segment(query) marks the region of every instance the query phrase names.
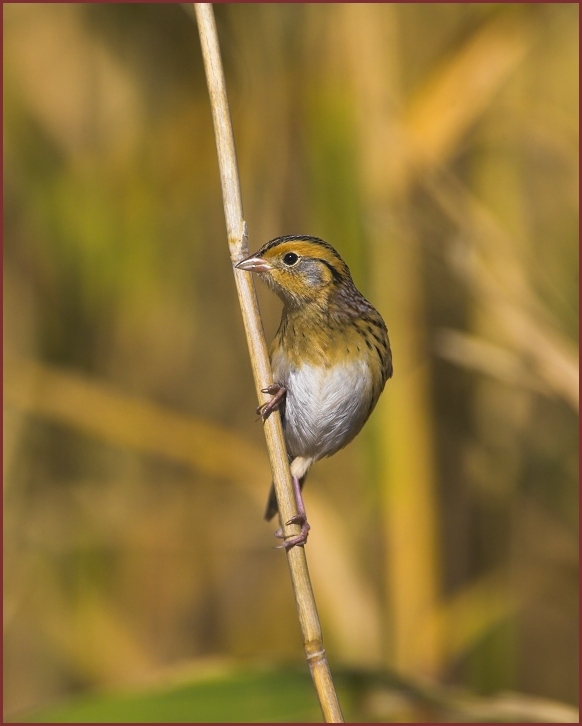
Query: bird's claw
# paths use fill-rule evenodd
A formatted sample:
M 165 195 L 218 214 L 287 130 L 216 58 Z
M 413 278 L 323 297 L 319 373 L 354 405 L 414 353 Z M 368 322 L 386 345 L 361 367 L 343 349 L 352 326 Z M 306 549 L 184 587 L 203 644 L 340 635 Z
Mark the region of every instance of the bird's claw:
M 262 393 L 266 393 L 272 395 L 272 399 L 257 407 L 256 412 L 259 417 L 266 421 L 267 419 L 274 410 L 278 409 L 286 393 L 286 388 L 279 384 L 275 383 L 261 390 Z
M 266 393 L 272 395 L 276 395 L 283 388 L 285 388 L 281 385 L 275 383 L 265 388 L 261 389 L 261 392 Z
M 286 525 L 297 524 L 301 526 L 301 531 L 299 534 L 288 539 L 282 544 L 274 547 L 279 550 L 283 548 L 287 551 L 296 546 L 302 546 L 306 543 L 310 529 L 310 526 L 305 516 L 300 514 L 295 515 L 285 523 Z M 275 532 L 274 536 L 280 539 L 284 539 L 285 536 L 281 528 Z

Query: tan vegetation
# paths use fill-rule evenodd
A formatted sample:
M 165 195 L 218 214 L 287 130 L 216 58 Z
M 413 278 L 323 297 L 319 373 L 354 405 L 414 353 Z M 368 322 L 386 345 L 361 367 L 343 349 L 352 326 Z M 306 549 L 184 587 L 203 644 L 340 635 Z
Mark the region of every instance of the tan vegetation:
M 307 233 L 329 239 L 345 258 L 362 292 L 380 310 L 390 330 L 396 372 L 363 434 L 344 451 L 315 468 L 305 497 L 312 529 L 306 550 L 332 665 L 391 670 L 411 680 L 461 686 L 482 696 L 509 691 L 577 703 L 578 540 L 578 6 L 574 4 L 269 4 L 215 5 L 226 74 L 251 251 L 278 234 Z M 270 475 L 227 247 L 210 113 L 195 23 L 180 5 L 6 4 L 4 11 L 4 472 L 5 711 L 8 716 L 76 692 L 162 682 L 167 669 L 213 656 L 271 662 L 301 661 L 301 643 L 283 554 L 271 549 L 273 527 L 261 521 Z M 257 289 L 268 339 L 278 322 L 279 304 L 268 291 Z M 390 711 L 389 699 L 376 698 L 367 713 L 377 721 Z

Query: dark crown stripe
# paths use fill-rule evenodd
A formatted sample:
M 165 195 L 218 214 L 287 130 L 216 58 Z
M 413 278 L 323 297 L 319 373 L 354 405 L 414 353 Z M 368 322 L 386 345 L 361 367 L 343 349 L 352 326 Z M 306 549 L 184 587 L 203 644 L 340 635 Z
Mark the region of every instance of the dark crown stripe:
M 261 248 L 261 253 L 263 253 L 286 242 L 295 241 L 304 241 L 312 243 L 324 248 L 333 254 L 337 258 L 342 261 L 342 259 L 338 252 L 331 245 L 320 238 L 308 235 L 287 235 L 272 239 Z

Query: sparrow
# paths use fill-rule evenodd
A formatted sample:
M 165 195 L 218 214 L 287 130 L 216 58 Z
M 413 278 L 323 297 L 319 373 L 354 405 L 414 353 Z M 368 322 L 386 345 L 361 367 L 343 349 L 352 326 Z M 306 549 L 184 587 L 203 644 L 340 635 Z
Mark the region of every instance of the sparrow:
M 236 264 L 236 268 L 257 274 L 284 302 L 281 321 L 269 351 L 274 383 L 262 391 L 274 397 L 256 410 L 264 421 L 275 409 L 280 412 L 298 513 L 286 523 L 301 525 L 301 534 L 289 537 L 281 547 L 304 546 L 310 529 L 302 496 L 302 489 L 309 468 L 321 458 L 331 456 L 351 442 L 367 421 L 393 371 L 391 348 L 387 328 L 381 315 L 356 288 L 347 265 L 335 249 L 322 239 L 307 235 L 287 235 L 270 240 L 254 254 Z M 278 507 L 274 488 L 271 484 L 265 515 L 267 522 L 277 513 Z M 279 529 L 275 536 L 285 538 Z

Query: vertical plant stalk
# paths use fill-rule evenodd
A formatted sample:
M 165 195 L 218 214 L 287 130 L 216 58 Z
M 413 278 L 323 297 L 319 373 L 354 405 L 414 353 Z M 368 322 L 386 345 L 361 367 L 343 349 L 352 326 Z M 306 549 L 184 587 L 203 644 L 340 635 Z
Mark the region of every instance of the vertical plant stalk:
M 194 3 L 200 38 L 214 126 L 217 148 L 229 249 L 233 266 L 248 255 L 246 227 L 243 217 L 238 171 L 225 83 L 212 5 L 208 3 Z M 325 721 L 329 723 L 343 723 L 343 718 L 323 645 L 322 633 L 309 575 L 304 548 L 297 546 L 286 552 L 307 659 Z M 259 402 L 264 403 L 268 397 L 260 390 L 272 384 L 272 375 L 252 278 L 247 272 L 233 269 Z M 277 413 L 269 417 L 264 424 L 264 429 L 277 499 L 282 523 L 288 521 L 296 513 L 287 456 L 280 417 Z M 299 525 L 284 526 L 284 533 L 299 534 Z

